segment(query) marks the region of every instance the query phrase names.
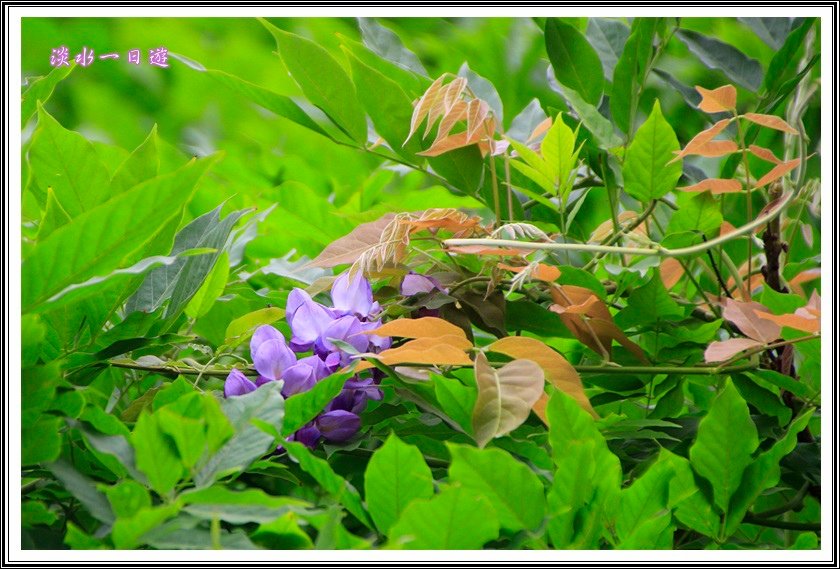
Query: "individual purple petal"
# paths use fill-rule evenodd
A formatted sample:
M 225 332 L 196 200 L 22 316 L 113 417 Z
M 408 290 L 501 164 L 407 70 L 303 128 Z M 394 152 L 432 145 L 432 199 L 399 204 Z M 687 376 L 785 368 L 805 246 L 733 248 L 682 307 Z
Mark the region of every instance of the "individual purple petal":
M 446 290 L 436 278 L 418 274 L 413 272 L 406 275 L 403 280 L 401 285 L 400 292 L 403 296 L 410 296 L 422 293 L 430 293 L 436 290 L 446 293 Z
M 359 430 L 361 423 L 359 416 L 350 412 L 341 410 L 334 410 L 323 414 L 316 419 L 316 425 L 322 436 L 332 442 L 345 442 L 354 436 Z
M 285 339 L 281 332 L 272 326 L 268 325 L 263 325 L 256 329 L 250 341 L 250 350 L 252 361 L 260 345 L 264 342 L 270 340 L 279 340 L 285 343 Z
M 240 370 L 234 369 L 233 368 L 226 379 L 224 386 L 224 394 L 225 398 L 243 395 L 254 391 L 257 389 L 257 385 L 246 377 Z
M 327 308 L 313 301 L 306 291 L 296 288 L 290 292 L 287 302 L 287 320 L 293 332 L 292 345 L 296 351 L 305 351 L 311 348 L 313 343 L 319 338 L 326 327 L 334 318 Z
M 269 379 L 276 380 L 281 379 L 284 370 L 296 363 L 296 356 L 282 340 L 267 340 L 260 345 L 253 357 L 254 366 L 261 375 Z
M 334 373 L 341 365 L 342 361 L 341 353 L 336 352 L 332 352 L 327 355 L 323 361 L 327 369 L 330 374 Z
M 294 439 L 310 448 L 315 448 L 321 436 L 321 433 L 314 423 L 310 423 L 303 427 L 296 432 L 294 436 Z
M 312 355 L 298 360 L 298 364 L 304 364 L 312 368 L 316 380 L 322 379 L 330 375 L 332 372 L 328 367 L 324 360 L 323 360 L 316 355 Z M 340 358 L 339 354 L 335 355 Z
M 267 383 L 269 383 L 275 381 L 271 379 L 260 375 L 260 376 L 257 377 L 256 382 L 255 381 L 257 387 L 259 387 Z
M 391 338 L 387 336 L 371 335 L 366 335 L 370 345 L 377 349 L 376 351 L 380 351 L 391 347 Z M 381 322 L 377 321 L 369 322 L 362 323 L 362 329 L 365 331 L 371 331 L 377 329 L 381 326 Z
M 367 336 L 361 333 L 363 329 L 362 323 L 354 316 L 347 315 L 333 321 L 325 328 L 319 340 L 320 345 L 330 351 L 339 351 L 339 348 L 332 343 L 329 339 L 336 339 L 350 344 L 357 352 L 366 352 L 369 345 L 369 340 Z
M 334 308 L 344 314 L 354 314 L 361 317 L 368 317 L 371 313 L 373 306 L 373 297 L 370 283 L 363 275 L 361 271 L 356 271 L 352 279 L 348 271 L 341 275 L 334 281 L 331 292 Z
M 286 369 L 283 373 L 282 378 L 284 382 L 282 393 L 285 398 L 295 394 L 307 391 L 315 385 L 316 379 L 314 371 L 312 367 L 305 364 L 299 363 Z

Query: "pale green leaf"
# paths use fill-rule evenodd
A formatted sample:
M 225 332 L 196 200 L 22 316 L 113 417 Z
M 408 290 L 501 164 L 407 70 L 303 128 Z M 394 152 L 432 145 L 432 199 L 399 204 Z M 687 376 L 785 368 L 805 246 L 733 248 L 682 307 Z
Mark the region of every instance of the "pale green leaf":
M 673 159 L 673 153 L 681 148 L 674 132 L 663 115 L 657 100 L 646 122 L 640 127 L 627 151 L 622 170 L 626 193 L 644 203 L 663 197 L 674 189 L 682 173 L 681 161 L 668 164 Z

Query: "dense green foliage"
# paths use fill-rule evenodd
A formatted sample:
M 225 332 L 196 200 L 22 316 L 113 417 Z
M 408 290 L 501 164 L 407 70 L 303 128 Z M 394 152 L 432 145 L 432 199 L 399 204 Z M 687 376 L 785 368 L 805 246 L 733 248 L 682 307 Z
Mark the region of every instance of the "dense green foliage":
M 24 548 L 427 549 L 814 549 L 820 546 L 820 58 L 818 19 L 541 18 L 527 19 L 207 19 L 24 19 L 22 138 L 22 516 Z M 256 373 L 252 334 L 264 324 L 294 338 L 290 293 L 297 287 L 326 303 L 335 277 L 347 269 L 370 280 L 390 348 L 359 356 L 346 336 L 321 335 L 349 364 L 290 397 L 276 380 L 245 393 Z M 294 436 L 316 420 L 363 369 L 374 369 L 383 398 L 369 400 L 353 437 L 306 444 Z M 57 47 L 121 53 L 121 59 L 50 68 L 48 55 Z M 169 68 L 150 65 L 147 51 L 166 46 Z M 243 371 L 239 393 L 229 393 L 233 368 Z M 139 65 L 124 59 L 134 47 L 143 54 Z

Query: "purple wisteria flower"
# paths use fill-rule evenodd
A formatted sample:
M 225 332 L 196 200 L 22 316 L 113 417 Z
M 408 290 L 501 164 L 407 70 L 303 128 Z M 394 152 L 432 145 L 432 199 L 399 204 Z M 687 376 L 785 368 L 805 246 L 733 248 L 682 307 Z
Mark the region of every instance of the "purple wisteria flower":
M 371 285 L 359 271 L 352 278 L 347 272 L 336 278 L 331 291 L 332 307 L 325 306 L 313 300 L 309 294 L 300 289 L 293 289 L 287 298 L 286 317 L 293 335 L 288 343 L 281 332 L 269 325 L 260 326 L 253 334 L 250 345 L 251 357 L 259 376 L 254 383 L 238 370 L 232 370 L 224 385 L 225 398 L 250 393 L 266 382 L 283 380 L 282 395 L 287 397 L 307 391 L 318 382 L 351 362 L 352 353 L 347 353 L 347 348 L 357 353 L 377 352 L 390 347 L 391 338 L 363 333 L 375 330 L 381 325 L 375 318 L 381 311 L 380 305 L 374 300 Z M 342 391 L 327 407 L 324 412 L 289 438 L 314 448 L 321 438 L 334 443 L 346 442 L 358 433 L 361 423 L 360 415 L 369 400 L 381 400 L 382 393 L 377 384 L 381 376 L 371 369 L 366 377 L 354 376 L 346 382 Z

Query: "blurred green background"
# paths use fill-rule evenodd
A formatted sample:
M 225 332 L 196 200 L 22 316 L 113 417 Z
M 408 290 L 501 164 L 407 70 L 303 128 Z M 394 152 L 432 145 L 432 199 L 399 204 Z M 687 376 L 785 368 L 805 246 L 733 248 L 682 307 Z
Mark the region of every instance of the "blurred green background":
M 302 94 L 275 53 L 274 39 L 256 19 L 206 18 L 27 18 L 23 19 L 23 77 L 47 75 L 51 49 L 67 45 L 72 58 L 85 45 L 97 54 L 119 52 L 121 60 L 96 60 L 87 68 L 76 68 L 57 88 L 46 109 L 66 127 L 129 152 L 141 143 L 155 123 L 161 138 L 186 156 L 224 151 L 224 159 L 204 182 L 189 206 L 189 218 L 202 214 L 228 199 L 226 209 L 275 207 L 248 248 L 248 258 L 259 263 L 294 251 L 312 257 L 334 238 L 387 210 L 402 211 L 432 207 L 479 207 L 475 199 L 452 195 L 424 174 L 389 164 L 361 151 L 336 145 L 316 134 L 260 108 L 207 75 L 171 58 L 167 70 L 148 64 L 148 50 L 162 46 L 210 68 L 225 71 L 282 94 L 298 98 Z M 545 110 L 566 108 L 560 96 L 551 89 L 545 76 L 548 63 L 538 18 L 391 18 L 378 21 L 398 34 L 403 43 L 419 57 L 431 77 L 457 72 L 464 62 L 494 84 L 503 102 L 505 127 L 536 96 Z M 680 26 L 727 42 L 759 61 L 766 70 L 775 50 L 742 22 L 732 18 L 682 18 Z M 683 144 L 706 125 L 707 118 L 687 104 L 680 92 L 652 73 L 639 111 L 646 114 L 657 97 Z M 361 40 L 358 22 L 353 18 L 269 18 L 277 26 L 315 40 L 344 64 L 339 35 Z M 731 82 L 721 73 L 707 68 L 674 37 L 657 65 L 684 84 L 714 87 Z M 818 143 L 819 105 L 806 117 L 814 146 Z M 124 153 L 98 144 L 108 163 L 118 164 Z M 38 219 L 37 206 L 24 195 L 24 219 Z M 138 47 L 142 51 L 141 65 L 128 64 L 125 52 Z M 739 108 L 748 108 L 756 97 L 739 87 Z M 564 18 L 584 31 L 591 24 L 587 18 Z M 811 160 L 808 168 L 818 168 L 818 160 Z

